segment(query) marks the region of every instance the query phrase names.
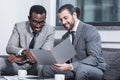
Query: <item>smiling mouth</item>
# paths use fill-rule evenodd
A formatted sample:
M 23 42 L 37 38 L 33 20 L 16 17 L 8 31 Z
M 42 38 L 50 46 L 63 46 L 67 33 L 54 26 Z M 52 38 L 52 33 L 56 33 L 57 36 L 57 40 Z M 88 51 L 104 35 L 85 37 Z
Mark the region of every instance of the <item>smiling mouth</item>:
M 41 29 L 41 27 L 37 27 L 33 29 L 36 31 L 40 31 Z
M 69 25 L 70 24 L 65 24 L 62 26 L 68 27 Z

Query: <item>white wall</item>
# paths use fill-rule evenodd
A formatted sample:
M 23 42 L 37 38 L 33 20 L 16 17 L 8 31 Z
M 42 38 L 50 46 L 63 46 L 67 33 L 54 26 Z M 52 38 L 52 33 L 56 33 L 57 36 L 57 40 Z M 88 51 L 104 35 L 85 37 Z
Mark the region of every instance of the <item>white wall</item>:
M 120 35 L 120 30 L 104 31 L 106 30 L 102 31 L 99 31 L 99 34 L 100 32 L 102 42 L 113 42 L 113 43 L 104 43 L 102 45 L 103 47 L 112 48 L 119 48 L 120 50 L 120 40 L 119 33 Z M 119 43 L 114 43 L 115 42 L 117 42 Z
M 47 22 L 52 25 L 55 25 L 55 17 L 54 15 L 56 14 L 55 10 L 52 9 L 55 9 L 56 3 L 55 5 L 56 1 L 57 0 L 47 0 L 49 1 L 43 0 L 0 0 L 0 55 L 2 54 L 6 54 L 6 49 L 5 51 L 7 43 L 11 34 L 15 23 L 17 22 L 24 21 L 28 20 L 28 16 L 30 7 L 34 4 L 40 4 L 44 6 L 45 6 L 45 7 L 47 10 L 47 17 L 46 22 Z M 50 11 L 51 10 L 53 11 Z
M 27 0 L 0 0 L 0 54 L 4 54 L 6 53 L 5 49 L 9 38 L 11 34 L 13 27 L 16 22 L 23 21 L 27 20 L 28 12 L 29 8 L 34 2 L 35 1 L 31 1 L 31 2 Z

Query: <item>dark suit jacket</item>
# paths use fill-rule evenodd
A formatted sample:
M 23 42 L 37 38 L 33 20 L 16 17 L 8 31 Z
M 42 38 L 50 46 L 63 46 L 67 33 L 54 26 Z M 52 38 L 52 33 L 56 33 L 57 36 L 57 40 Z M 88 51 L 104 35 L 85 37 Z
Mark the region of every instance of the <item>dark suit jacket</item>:
M 80 22 L 77 29 L 73 45 L 77 53 L 75 57 L 73 58 L 72 59 L 72 63 L 74 70 L 81 64 L 79 63 L 87 64 L 85 65 L 90 65 L 96 67 L 97 67 L 103 70 L 103 71 L 106 70 L 106 64 L 102 56 L 101 45 L 101 39 L 99 34 L 96 28 L 91 25 L 87 24 L 84 23 L 80 21 Z M 62 39 L 65 39 L 67 37 L 68 33 L 68 32 L 64 35 L 63 35 Z

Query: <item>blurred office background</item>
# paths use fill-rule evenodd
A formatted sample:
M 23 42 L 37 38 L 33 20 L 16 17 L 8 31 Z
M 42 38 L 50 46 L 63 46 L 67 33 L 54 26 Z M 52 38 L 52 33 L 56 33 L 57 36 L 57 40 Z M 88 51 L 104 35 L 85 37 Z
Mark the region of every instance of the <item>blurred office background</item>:
M 5 49 L 9 38 L 13 29 L 15 23 L 17 22 L 24 21 L 28 20 L 28 16 L 30 7 L 33 5 L 38 4 L 42 5 L 46 8 L 47 12 L 47 17 L 46 22 L 54 26 L 56 26 L 56 31 L 55 38 L 61 38 L 61 37 L 65 32 L 66 31 L 62 28 L 57 15 L 57 11 L 60 6 L 67 3 L 73 4 L 75 7 L 79 7 L 81 9 L 81 13 L 80 20 L 85 22 L 96 26 L 99 31 L 100 34 L 102 39 L 102 46 L 105 47 L 120 48 L 120 36 L 119 38 L 120 30 L 120 0 L 9 0 L 0 0 L 0 38 L 0 55 L 5 54 L 6 54 L 6 50 Z

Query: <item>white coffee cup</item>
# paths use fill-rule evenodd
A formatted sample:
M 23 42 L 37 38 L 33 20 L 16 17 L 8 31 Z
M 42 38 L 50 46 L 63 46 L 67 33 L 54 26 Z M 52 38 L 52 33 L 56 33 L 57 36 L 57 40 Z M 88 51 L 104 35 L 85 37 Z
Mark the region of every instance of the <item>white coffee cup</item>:
M 65 75 L 63 74 L 55 74 L 55 80 L 65 80 Z
M 25 78 L 23 77 L 27 76 L 27 71 L 25 70 L 18 70 L 18 77 L 21 78 Z

